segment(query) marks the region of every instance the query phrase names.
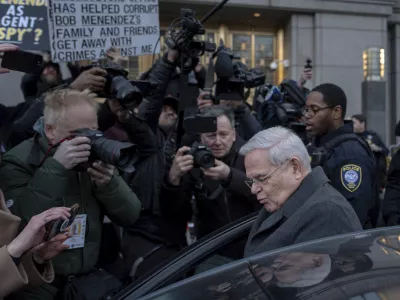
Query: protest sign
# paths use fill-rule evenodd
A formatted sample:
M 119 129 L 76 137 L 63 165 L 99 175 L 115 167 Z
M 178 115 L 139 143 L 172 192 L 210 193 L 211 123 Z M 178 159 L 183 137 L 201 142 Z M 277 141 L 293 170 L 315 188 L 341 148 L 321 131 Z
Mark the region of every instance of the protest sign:
M 58 62 L 85 60 L 92 60 L 105 58 L 107 49 L 111 47 L 121 48 L 121 56 L 134 56 L 157 53 L 159 52 L 159 45 L 156 50 L 154 48 L 159 37 L 159 27 L 158 0 L 119 0 L 115 1 L 69 0 L 49 0 L 48 13 L 49 26 L 52 60 Z
M 41 50 L 49 50 L 47 18 L 47 0 L 0 0 L 0 43 L 8 43 L 17 44 L 21 49 L 26 50 L 38 51 Z

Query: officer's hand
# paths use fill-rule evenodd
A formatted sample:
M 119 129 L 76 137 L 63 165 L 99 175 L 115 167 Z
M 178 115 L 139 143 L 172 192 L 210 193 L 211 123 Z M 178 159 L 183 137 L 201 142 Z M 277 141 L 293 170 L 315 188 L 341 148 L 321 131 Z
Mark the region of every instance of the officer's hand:
M 1 44 L 0 42 L 0 53 L 5 52 L 17 51 L 19 48 L 19 47 L 13 44 Z M 1 68 L 0 66 L 0 74 L 9 73 L 9 70 L 4 68 Z
M 119 122 L 122 123 L 123 123 L 130 119 L 131 115 L 131 112 L 123 107 L 117 99 L 108 99 L 108 102 L 107 100 L 110 109 L 117 117 Z
M 207 169 L 202 168 L 202 170 L 205 176 L 215 180 L 224 180 L 228 179 L 230 172 L 230 167 L 221 161 L 215 159 L 215 166 L 211 168 Z
M 204 99 L 205 96 L 211 94 L 208 92 L 201 92 L 197 99 L 197 104 L 200 111 L 204 109 L 206 107 L 213 106 L 214 104 L 212 100 L 210 99 Z
M 90 139 L 86 137 L 77 137 L 73 139 L 65 141 L 59 146 L 56 152 L 53 157 L 57 161 L 67 169 L 69 170 L 72 169 L 79 164 L 88 161 L 90 154 L 90 150 L 91 148 L 90 143 Z
M 106 78 L 104 77 L 108 74 L 105 70 L 95 67 L 97 68 L 92 68 L 83 72 L 76 78 L 74 82 L 71 83 L 70 87 L 75 90 L 82 91 L 86 89 L 89 89 L 94 92 L 99 92 L 104 90 L 106 82 Z
M 190 150 L 190 148 L 185 146 L 180 148 L 177 152 L 175 157 L 171 168 L 169 172 L 169 183 L 176 186 L 179 186 L 181 177 L 194 168 L 194 160 L 193 156 L 189 154 L 184 153 Z
M 371 143 L 369 144 L 372 151 L 375 152 L 381 152 L 382 149 L 380 149 L 382 148 L 373 143 Z
M 99 161 L 95 161 L 89 169 L 88 167 L 87 173 L 88 171 L 90 177 L 96 184 L 99 187 L 107 185 L 111 180 L 113 176 L 114 172 L 114 166 L 103 163 L 105 162 Z

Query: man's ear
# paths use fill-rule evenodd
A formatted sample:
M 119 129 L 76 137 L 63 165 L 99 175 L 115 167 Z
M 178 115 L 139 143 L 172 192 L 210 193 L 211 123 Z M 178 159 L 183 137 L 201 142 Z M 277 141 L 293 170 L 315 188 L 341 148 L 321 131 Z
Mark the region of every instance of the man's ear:
M 55 139 L 55 130 L 54 126 L 47 124 L 45 124 L 44 129 L 46 136 L 49 140 L 50 141 L 54 141 Z
M 339 106 L 335 106 L 333 109 L 334 116 L 333 116 L 335 120 L 341 119 L 342 117 L 342 107 L 338 105 Z
M 302 179 L 303 168 L 304 168 L 301 162 L 297 157 L 293 157 L 290 162 L 292 164 L 293 168 L 293 174 L 294 174 L 296 179 Z

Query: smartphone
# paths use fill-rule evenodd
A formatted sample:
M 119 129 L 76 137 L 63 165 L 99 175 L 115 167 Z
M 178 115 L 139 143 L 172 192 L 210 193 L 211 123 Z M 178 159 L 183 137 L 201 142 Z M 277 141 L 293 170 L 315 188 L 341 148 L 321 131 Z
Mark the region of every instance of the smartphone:
M 49 241 L 50 240 L 58 234 L 62 232 L 67 228 L 72 225 L 73 222 L 78 213 L 79 208 L 79 204 L 73 204 L 75 205 L 71 206 L 71 210 L 70 212 L 71 216 L 70 218 L 66 220 L 60 219 L 55 220 L 50 222 L 45 225 L 46 231 L 45 238 L 44 236 L 45 241 Z
M 42 55 L 37 54 L 20 50 L 15 51 L 4 52 L 1 62 L 1 67 L 16 71 L 27 73 L 36 74 L 40 74 L 42 69 L 43 59 Z

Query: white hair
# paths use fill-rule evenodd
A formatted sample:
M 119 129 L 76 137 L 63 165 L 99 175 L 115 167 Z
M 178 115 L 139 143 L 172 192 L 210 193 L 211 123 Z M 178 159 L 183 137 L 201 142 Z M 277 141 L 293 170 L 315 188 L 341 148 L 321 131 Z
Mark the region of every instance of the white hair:
M 96 95 L 91 92 L 90 90 L 78 91 L 70 89 L 58 89 L 50 92 L 46 94 L 44 101 L 45 105 L 44 110 L 44 120 L 45 124 L 50 125 L 56 125 L 65 117 L 65 113 L 68 107 L 74 106 L 78 103 L 86 103 L 93 107 L 97 111 L 99 106 L 96 100 Z
M 277 126 L 261 131 L 251 138 L 240 150 L 240 154 L 244 156 L 255 149 L 268 149 L 268 160 L 275 166 L 279 166 L 294 157 L 297 157 L 305 168 L 311 171 L 310 161 L 310 157 L 304 144 L 297 134 L 291 130 L 281 126 Z

